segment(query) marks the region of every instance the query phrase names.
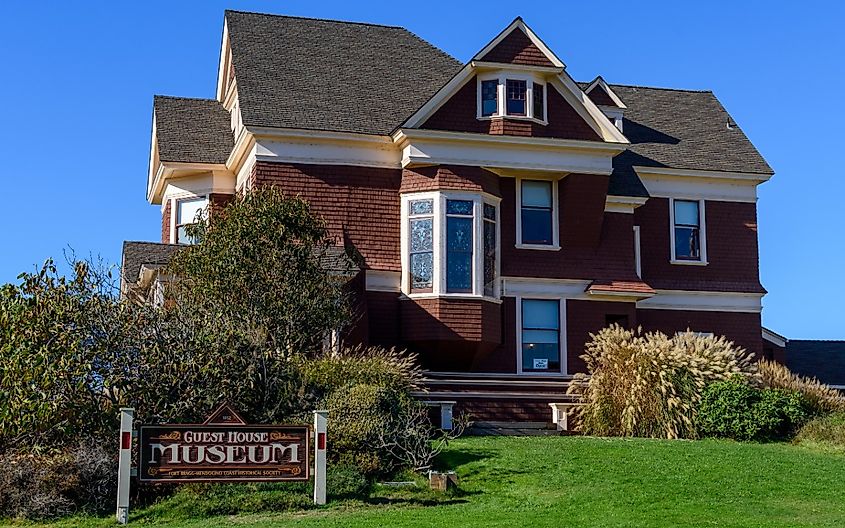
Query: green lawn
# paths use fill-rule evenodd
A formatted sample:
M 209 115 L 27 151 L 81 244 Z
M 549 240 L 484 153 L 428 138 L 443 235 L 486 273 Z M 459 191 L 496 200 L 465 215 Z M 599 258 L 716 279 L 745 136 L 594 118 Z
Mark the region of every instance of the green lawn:
M 369 502 L 350 501 L 333 503 L 326 508 L 291 514 L 262 514 L 189 519 L 164 511 L 163 505 L 132 513 L 131 524 L 160 524 L 183 527 L 333 526 L 344 527 L 421 526 L 582 527 L 845 527 L 845 456 L 782 444 L 743 444 L 715 441 L 670 441 L 603 439 L 574 437 L 482 437 L 457 440 L 443 456 L 443 465 L 456 469 L 461 481 L 461 493 L 449 498 L 427 492 L 377 491 Z M 77 518 L 64 521 L 57 526 L 113 526 L 112 519 Z

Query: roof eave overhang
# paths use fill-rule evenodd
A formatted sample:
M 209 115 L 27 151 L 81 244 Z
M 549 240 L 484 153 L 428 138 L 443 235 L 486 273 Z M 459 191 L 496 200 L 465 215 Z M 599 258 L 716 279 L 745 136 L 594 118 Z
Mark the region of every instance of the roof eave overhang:
M 168 180 L 182 176 L 205 171 L 228 171 L 229 169 L 225 163 L 180 162 L 175 161 L 160 161 L 157 170 L 147 194 L 148 201 L 152 204 L 161 204 L 166 186 Z
M 732 180 L 738 183 L 755 185 L 768 181 L 774 173 L 743 172 L 723 171 L 714 171 L 665 167 L 632 166 L 639 176 L 658 176 L 682 178 L 698 178 L 720 180 Z

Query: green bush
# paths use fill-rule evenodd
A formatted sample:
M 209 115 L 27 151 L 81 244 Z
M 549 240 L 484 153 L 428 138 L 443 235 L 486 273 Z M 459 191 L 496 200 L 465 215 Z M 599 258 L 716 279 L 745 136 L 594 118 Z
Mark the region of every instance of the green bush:
M 369 489 L 370 483 L 368 480 L 356 466 L 347 464 L 335 464 L 328 466 L 327 475 L 327 494 L 333 498 L 356 498 L 365 496 Z
M 758 388 L 747 383 L 739 378 L 712 383 L 704 390 L 696 419 L 700 436 L 717 437 L 748 441 L 762 441 L 784 439 L 791 435 L 808 417 L 807 407 L 800 393 L 781 389 Z
M 795 442 L 801 445 L 813 445 L 838 450 L 845 450 L 845 412 L 838 412 L 823 416 L 817 417 L 805 424 L 799 431 L 795 438 Z

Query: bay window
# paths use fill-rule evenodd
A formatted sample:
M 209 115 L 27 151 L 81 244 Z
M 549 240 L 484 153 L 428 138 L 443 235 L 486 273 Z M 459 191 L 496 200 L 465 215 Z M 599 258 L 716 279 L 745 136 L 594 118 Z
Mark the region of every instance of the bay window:
M 518 194 L 518 215 L 517 246 L 523 246 L 555 249 L 558 245 L 558 225 L 556 207 L 557 200 L 556 196 L 557 182 L 549 180 L 525 180 L 519 179 L 517 183 Z
M 461 295 L 497 297 L 499 227 L 497 222 L 499 198 L 480 194 L 446 191 L 437 191 L 404 195 L 402 199 L 403 226 L 402 231 L 402 291 L 408 294 Z
M 491 116 L 497 113 L 498 107 L 498 80 L 487 80 L 481 82 L 481 116 Z
M 704 200 L 670 199 L 670 223 L 672 231 L 670 235 L 671 259 L 673 263 L 679 263 L 706 264 L 704 213 Z
M 506 79 L 507 95 L 507 115 L 516 116 L 523 116 L 527 115 L 526 104 L 527 95 L 526 80 L 521 80 Z

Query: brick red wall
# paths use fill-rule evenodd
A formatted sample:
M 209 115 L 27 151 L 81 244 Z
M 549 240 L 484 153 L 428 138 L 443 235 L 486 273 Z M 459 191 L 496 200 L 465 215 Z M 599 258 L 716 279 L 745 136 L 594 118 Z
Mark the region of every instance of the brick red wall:
M 220 214 L 225 208 L 234 198 L 234 194 L 222 194 L 217 193 L 209 195 L 209 202 L 210 216 L 213 217 L 217 214 Z
M 513 64 L 553 67 L 554 65 L 530 39 L 521 29 L 515 29 L 480 60 L 487 62 L 495 62 Z
M 638 322 L 635 303 L 579 300 L 567 300 L 566 307 L 566 326 L 568 373 L 586 372 L 585 362 L 580 357 L 585 352 L 585 344 L 590 341 L 589 333 L 595 333 L 606 326 L 606 315 L 627 315 L 629 327 L 635 327 Z
M 656 289 L 670 289 L 745 292 L 764 292 L 759 280 L 756 204 L 713 201 L 706 201 L 705 208 L 707 253 L 709 264 L 705 266 L 675 265 L 670 263 L 669 199 L 665 198 L 650 198 L 646 204 L 636 209 L 634 217 L 636 224 L 641 226 L 641 248 L 643 280 Z
M 338 244 L 351 245 L 363 257 L 366 267 L 383 270 L 400 271 L 400 204 L 398 191 L 401 179 L 401 170 L 346 166 L 286 164 L 259 161 L 254 164 L 252 185 L 274 185 L 293 195 L 302 197 L 311 203 L 312 210 L 325 219 L 330 233 Z
M 161 238 L 161 243 L 170 243 L 171 225 L 172 201 L 168 199 L 164 205 L 162 215 Z
M 400 193 L 421 192 L 441 189 L 462 190 L 476 192 L 481 191 L 500 196 L 499 181 L 500 177 L 494 173 L 479 167 L 457 166 L 442 166 L 423 167 L 403 170 Z
M 664 310 L 648 309 L 638 309 L 637 314 L 637 324 L 641 325 L 645 331 L 660 331 L 669 335 L 688 329 L 698 332 L 711 332 L 717 335 L 723 335 L 759 357 L 762 351 L 761 326 L 760 314 L 732 312 Z
M 601 137 L 591 128 L 554 87 L 547 85 L 547 100 L 548 124 L 544 125 L 531 121 L 501 118 L 478 120 L 477 115 L 477 82 L 474 76 L 448 101 L 429 118 L 420 128 L 464 132 L 571 139 L 601 141 Z
M 559 184 L 559 203 L 568 206 L 559 208 L 560 231 L 563 244 L 559 251 L 544 251 L 515 248 L 516 231 L 515 179 L 503 178 L 500 182 L 502 192 L 501 213 L 502 264 L 501 271 L 503 276 L 586 279 L 638 280 L 635 274 L 633 240 L 633 218 L 631 214 L 603 212 L 605 195 L 599 192 L 607 187 L 607 177 L 590 175 L 583 176 L 569 175 Z M 574 176 L 573 185 L 565 185 L 563 181 Z

